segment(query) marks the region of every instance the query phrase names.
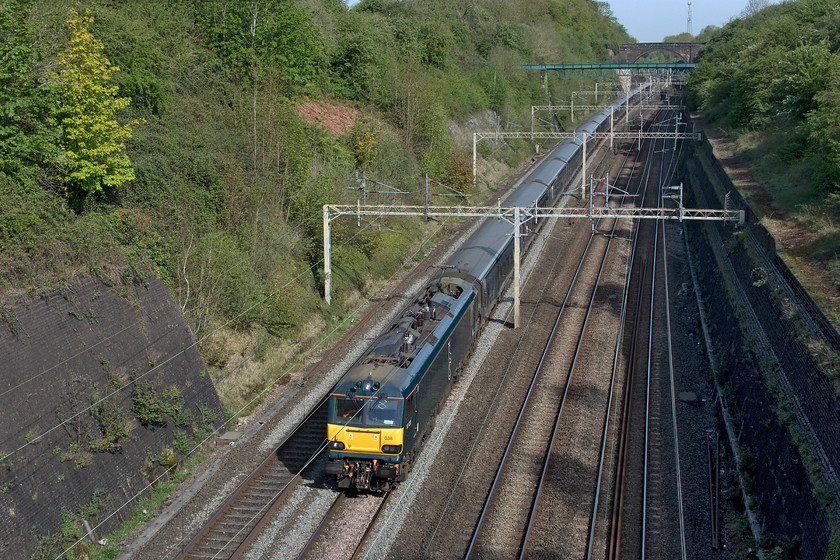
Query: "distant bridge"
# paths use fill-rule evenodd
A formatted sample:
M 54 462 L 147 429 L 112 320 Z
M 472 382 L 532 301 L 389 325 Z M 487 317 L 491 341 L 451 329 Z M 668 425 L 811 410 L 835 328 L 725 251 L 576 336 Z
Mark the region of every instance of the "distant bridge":
M 664 51 L 670 52 L 678 56 L 685 63 L 696 63 L 699 51 L 706 43 L 688 42 L 682 43 L 641 43 L 619 44 L 617 51 L 611 54 L 611 60 L 615 63 L 634 63 L 640 58 L 646 54 Z
M 523 65 L 519 67 L 528 70 L 539 70 L 543 81 L 549 75 L 562 78 L 577 77 L 615 77 L 616 73 L 627 76 L 686 76 L 696 65 L 699 51 L 706 43 L 685 42 L 681 43 L 641 43 L 619 44 L 617 53 L 610 51 L 611 63 L 589 64 L 555 64 Z M 682 60 L 679 62 L 637 62 L 643 55 L 661 51 L 671 52 Z
M 559 64 L 521 65 L 520 69 L 531 70 L 538 70 L 544 83 L 545 77 L 549 75 L 562 78 L 577 77 L 615 78 L 617 74 L 639 77 L 660 76 L 686 76 L 696 65 L 695 63 L 673 62 L 671 63 L 616 63 L 594 64 Z

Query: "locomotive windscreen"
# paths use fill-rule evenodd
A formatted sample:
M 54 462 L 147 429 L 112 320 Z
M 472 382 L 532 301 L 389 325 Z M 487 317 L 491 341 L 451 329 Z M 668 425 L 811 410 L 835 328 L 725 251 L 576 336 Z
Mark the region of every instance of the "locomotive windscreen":
M 393 427 L 399 427 L 400 399 L 352 397 L 334 397 L 334 418 L 336 423 L 359 427 L 364 426 Z
M 366 425 L 387 426 L 393 427 L 398 425 L 399 405 L 399 401 L 394 399 L 378 399 L 367 408 Z

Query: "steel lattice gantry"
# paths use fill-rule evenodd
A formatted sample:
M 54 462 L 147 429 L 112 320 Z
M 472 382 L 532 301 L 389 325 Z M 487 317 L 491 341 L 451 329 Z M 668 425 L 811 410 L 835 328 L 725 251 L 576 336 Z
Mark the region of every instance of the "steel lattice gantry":
M 519 326 L 520 246 L 521 226 L 538 219 L 553 218 L 587 218 L 593 221 L 602 218 L 616 218 L 649 219 L 674 221 L 705 220 L 744 222 L 744 211 L 727 209 L 688 209 L 683 207 L 680 185 L 677 208 L 614 208 L 607 206 L 595 207 L 590 196 L 590 202 L 587 208 L 496 207 L 464 206 L 390 206 L 332 205 L 328 204 L 323 206 L 324 247 L 324 279 L 325 301 L 331 303 L 331 265 L 330 224 L 332 220 L 344 215 L 363 216 L 424 216 L 428 219 L 434 217 L 476 217 L 501 219 L 511 223 L 514 240 L 514 327 Z
M 615 139 L 631 139 L 640 141 L 644 139 L 658 139 L 673 140 L 675 144 L 679 140 L 700 140 L 702 136 L 698 133 L 680 132 L 643 132 L 640 127 L 639 131 L 581 132 L 576 131 L 568 132 L 541 132 L 537 131 L 525 132 L 479 132 L 473 133 L 473 182 L 477 181 L 477 145 L 479 140 L 484 139 L 524 138 L 532 141 L 536 139 L 560 139 L 573 138 L 582 141 L 582 177 L 585 182 L 586 175 L 587 143 L 589 139 L 610 139 L 610 150 Z M 611 116 L 611 130 L 612 128 L 612 114 Z

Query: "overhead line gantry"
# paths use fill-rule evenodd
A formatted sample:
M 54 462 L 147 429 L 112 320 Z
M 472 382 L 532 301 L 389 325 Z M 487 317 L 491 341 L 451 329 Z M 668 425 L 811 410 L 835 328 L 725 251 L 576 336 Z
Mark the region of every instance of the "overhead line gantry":
M 359 217 L 367 215 L 386 216 L 423 216 L 427 219 L 442 217 L 470 217 L 503 219 L 513 225 L 514 251 L 514 326 L 518 326 L 520 278 L 519 280 L 521 226 L 531 221 L 549 218 L 565 218 L 570 219 L 587 218 L 593 222 L 599 219 L 650 219 L 668 221 L 682 221 L 703 220 L 744 222 L 744 210 L 716 209 L 688 209 L 683 206 L 682 195 L 682 186 L 669 188 L 680 192 L 677 196 L 670 195 L 666 198 L 677 201 L 677 208 L 613 208 L 608 205 L 609 192 L 595 193 L 592 186 L 595 182 L 609 185 L 608 181 L 595 180 L 590 177 L 589 204 L 584 208 L 514 207 L 501 207 L 501 201 L 497 207 L 477 206 L 431 206 L 427 203 L 423 206 L 389 205 L 363 206 L 360 200 L 356 205 L 327 204 L 323 206 L 324 260 L 324 299 L 329 304 L 331 300 L 331 248 L 330 233 L 332 220 L 344 215 L 353 215 Z M 674 139 L 675 147 L 678 139 L 700 140 L 700 134 L 679 131 L 679 121 L 674 132 L 643 132 L 643 126 L 637 131 L 614 131 L 613 114 L 611 106 L 610 132 L 539 132 L 532 130 L 528 132 L 476 132 L 473 136 L 473 174 L 475 179 L 477 171 L 477 141 L 483 138 L 516 138 L 547 139 L 582 138 L 581 196 L 586 198 L 586 147 L 587 139 L 609 138 L 612 149 L 614 139 Z M 600 194 L 605 196 L 605 206 L 595 207 L 592 199 Z M 629 104 L 624 119 L 629 121 Z
M 614 208 L 609 206 L 597 207 L 592 204 L 592 196 L 588 206 L 583 208 L 516 207 L 456 206 L 418 206 L 384 205 L 371 206 L 326 204 L 323 208 L 324 254 L 324 296 L 327 303 L 331 302 L 331 254 L 330 237 L 331 221 L 343 215 L 407 216 L 444 217 L 473 217 L 502 219 L 512 224 L 514 243 L 514 327 L 518 326 L 520 281 L 519 276 L 521 226 L 531 221 L 548 218 L 587 218 L 593 220 L 615 218 L 648 219 L 679 222 L 696 220 L 733 221 L 743 224 L 745 211 L 726 209 L 689 209 L 682 206 L 681 185 L 677 208 Z

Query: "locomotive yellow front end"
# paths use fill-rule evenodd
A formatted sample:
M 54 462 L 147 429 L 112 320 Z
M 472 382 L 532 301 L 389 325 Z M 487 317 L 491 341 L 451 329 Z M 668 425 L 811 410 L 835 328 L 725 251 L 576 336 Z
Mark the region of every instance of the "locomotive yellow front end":
M 390 395 L 383 390 L 382 382 L 374 380 L 372 370 L 364 380 L 356 380 L 341 392 L 334 391 L 330 397 L 329 419 L 327 428 L 329 461 L 325 469 L 326 474 L 337 476 L 338 488 L 380 491 L 388 491 L 396 482 L 405 479 L 400 469 L 403 458 L 403 399 L 401 395 Z
M 328 424 L 330 461 L 326 467 L 326 474 L 337 476 L 339 489 L 363 489 L 377 491 L 387 491 L 396 482 L 404 479 L 400 471 L 403 446 L 403 428 L 381 429 L 347 427 L 340 425 Z
M 416 445 L 439 397 L 451 383 L 453 369 L 457 367 L 461 356 L 448 337 L 460 320 L 462 313 L 456 317 L 450 310 L 455 297 L 441 294 L 438 285 L 429 285 L 424 292 L 405 308 L 344 375 L 330 393 L 327 434 L 329 461 L 325 468 L 326 474 L 336 477 L 338 488 L 387 491 L 406 477 L 409 462 L 416 451 Z M 425 377 L 433 361 L 436 365 L 433 374 Z M 420 383 L 425 378 L 427 382 L 421 392 Z M 470 321 L 465 321 L 466 330 L 469 334 Z M 456 286 L 459 295 L 465 286 Z M 473 300 L 464 298 L 465 306 Z M 442 331 L 436 334 L 439 325 Z

